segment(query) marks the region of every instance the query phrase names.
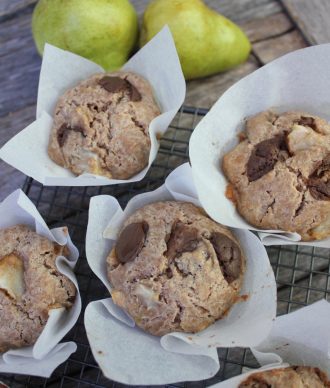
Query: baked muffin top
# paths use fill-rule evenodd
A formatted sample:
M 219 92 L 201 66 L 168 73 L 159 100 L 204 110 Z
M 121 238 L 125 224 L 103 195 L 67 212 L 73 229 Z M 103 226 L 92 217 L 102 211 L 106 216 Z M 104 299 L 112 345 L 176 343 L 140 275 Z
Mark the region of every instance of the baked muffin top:
M 330 235 L 330 125 L 324 120 L 308 113 L 300 112 L 287 112 L 280 115 L 270 111 L 260 113 L 246 121 L 245 131 L 241 135 L 242 141 L 231 151 L 224 156 L 222 163 L 223 170 L 230 183 L 228 190 L 240 214 L 251 224 L 259 228 L 281 230 L 299 233 L 304 241 L 324 239 Z
M 48 154 L 54 162 L 78 175 L 84 173 L 90 173 L 116 179 L 128 179 L 146 167 L 148 163 L 150 150 L 149 123 L 161 113 L 153 96 L 152 88 L 147 81 L 137 74 L 128 72 L 116 72 L 118 73 L 97 74 L 83 81 L 73 88 L 65 92 L 56 105 L 53 124 L 48 147 Z
M 330 388 L 330 382 L 327 378 L 324 372 L 317 368 L 305 366 L 292 366 L 294 367 L 281 368 L 255 373 L 250 376 L 237 387 L 240 388 Z
M 59 308 L 70 308 L 75 301 L 76 291 L 74 284 L 57 270 L 55 262 L 57 255 L 68 255 L 67 246 L 61 246 L 36 233 L 25 225 L 17 225 L 0 230 L 0 320 L 1 324 L 0 331 L 0 353 L 8 350 L 34 344 L 41 333 L 48 319 L 49 310 Z
M 170 201 L 153 203 L 140 208 L 126 220 L 120 233 L 114 249 L 110 253 L 107 260 L 108 268 L 108 276 L 113 289 L 111 293 L 113 301 L 129 313 L 140 328 L 152 334 L 160 336 L 173 331 L 194 332 L 201 331 L 225 315 L 232 305 L 237 301 L 245 267 L 245 258 L 238 241 L 229 230 L 210 219 L 203 210 L 190 203 Z

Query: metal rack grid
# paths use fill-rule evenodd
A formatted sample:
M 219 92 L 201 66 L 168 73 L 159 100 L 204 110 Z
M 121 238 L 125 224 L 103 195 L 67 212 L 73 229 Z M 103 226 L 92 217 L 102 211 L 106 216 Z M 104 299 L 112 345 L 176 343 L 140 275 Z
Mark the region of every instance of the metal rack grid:
M 63 339 L 77 342 L 78 349 L 68 360 L 57 368 L 50 379 L 36 377 L 15 375 L 0 375 L 0 379 L 14 388 L 31 387 L 76 387 L 80 388 L 97 387 L 119 388 L 125 386 L 104 378 L 93 357 L 88 344 L 83 324 L 83 313 L 87 304 L 92 300 L 100 299 L 109 296 L 103 285 L 89 269 L 85 255 L 84 243 L 88 216 L 88 207 L 90 198 L 95 195 L 106 194 L 115 196 L 123 207 L 131 197 L 141 192 L 153 190 L 161 185 L 168 174 L 177 166 L 189 160 L 188 151 L 188 144 L 191 133 L 203 116 L 208 112 L 204 109 L 182 107 L 161 142 L 161 146 L 156 160 L 145 178 L 141 182 L 116 186 L 94 187 L 44 187 L 29 177 L 26 181 L 23 190 L 35 204 L 50 227 L 68 225 L 70 233 L 80 252 L 80 258 L 76 270 L 83 303 L 83 308 L 77 324 Z M 267 249 L 276 277 L 278 288 L 278 315 L 282 315 L 323 298 L 330 300 L 330 251 L 326 249 L 301 246 L 274 246 Z M 218 352 L 221 365 L 219 372 L 211 379 L 198 382 L 174 384 L 168 387 L 205 387 L 241 373 L 243 367 L 259 367 L 250 350 L 240 348 L 224 349 L 220 348 Z

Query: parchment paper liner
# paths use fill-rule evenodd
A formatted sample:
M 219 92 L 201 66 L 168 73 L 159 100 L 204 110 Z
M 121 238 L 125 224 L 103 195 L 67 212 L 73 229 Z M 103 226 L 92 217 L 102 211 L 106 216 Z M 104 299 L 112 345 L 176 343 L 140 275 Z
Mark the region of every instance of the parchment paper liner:
M 249 296 L 246 301 L 235 304 L 226 317 L 218 321 L 207 329 L 197 334 L 173 333 L 159 338 L 145 333 L 134 325 L 133 320 L 112 302 L 110 298 L 90 303 L 85 311 L 85 323 L 87 334 L 93 353 L 103 372 L 109 378 L 127 384 L 163 384 L 181 381 L 206 379 L 214 375 L 219 370 L 219 364 L 216 347 L 254 346 L 268 335 L 276 312 L 276 286 L 274 276 L 265 249 L 257 237 L 247 230 L 233 230 L 246 254 L 247 268 L 241 293 Z M 187 163 L 172 172 L 161 187 L 154 191 L 138 195 L 131 199 L 123 212 L 115 198 L 104 195 L 91 198 L 86 241 L 86 251 L 89 264 L 94 272 L 101 280 L 111 293 L 111 286 L 106 275 L 106 258 L 114 243 L 123 221 L 137 209 L 148 203 L 164 200 L 188 201 L 200 206 L 193 184 L 190 167 Z
M 13 350 L 0 354 L 0 373 L 7 373 L 24 374 L 49 377 L 55 368 L 67 359 L 78 348 L 74 342 L 67 342 L 59 343 L 66 334 L 75 324 L 79 316 L 81 309 L 81 301 L 77 281 L 73 271 L 79 256 L 78 250 L 73 244 L 66 227 L 55 228 L 50 230 L 34 205 L 24 193 L 20 190 L 16 190 L 5 199 L 0 205 L 0 228 L 4 228 L 20 224 L 24 224 L 29 226 L 39 234 L 61 245 L 67 244 L 70 252 L 69 257 L 58 256 L 56 260 L 56 264 L 59 271 L 69 278 L 75 285 L 77 293 L 75 301 L 72 307 L 67 310 L 63 308 L 50 310 L 49 318 L 41 334 L 35 344 L 31 346 Z
M 122 70 L 135 72 L 149 81 L 153 88 L 154 94 L 162 113 L 151 121 L 149 128 L 151 147 L 148 166 L 129 180 L 117 180 L 90 174 L 84 174 L 77 177 L 70 171 L 54 163 L 47 154 L 47 148 L 53 120 L 52 118 L 58 98 L 67 90 L 73 87 L 78 83 L 96 73 L 105 72 L 100 66 L 84 58 L 50 45 L 46 45 L 40 75 L 37 106 L 37 119 L 5 144 L 0 151 L 0 157 L 6 162 L 44 185 L 65 186 L 92 186 L 109 185 L 139 181 L 143 179 L 155 158 L 159 147 L 158 137 L 164 133 L 185 99 L 186 85 L 172 36 L 168 27 L 166 25 L 153 39 L 138 52 L 123 66 Z
M 259 231 L 259 235 L 264 245 L 283 245 L 292 244 L 307 245 L 330 248 L 330 237 L 321 241 L 300 242 L 300 234 L 273 230 L 264 230 L 253 227 L 242 218 L 236 210 L 234 204 L 224 196 L 228 182 L 222 171 L 220 164 L 224 154 L 233 149 L 238 142 L 237 134 L 243 129 L 245 118 L 272 108 L 279 112 L 294 110 L 306 111 L 324 118 L 330 120 L 329 106 L 330 96 L 330 44 L 324 44 L 295 51 L 269 63 L 236 83 L 223 94 L 209 112 L 201 121 L 192 134 L 189 147 L 194 179 L 199 198 L 203 206 L 210 216 L 220 223 L 232 227 Z
M 251 350 L 258 361 L 263 367 L 235 377 L 214 385 L 211 387 L 224 388 L 235 388 L 251 374 L 261 370 L 265 370 L 292 365 L 297 365 L 318 367 L 326 373 L 330 380 L 330 332 L 329 328 L 330 316 L 330 303 L 324 300 L 321 300 L 307 307 L 302 308 L 295 312 L 276 318 L 272 329 L 268 337 L 260 344 Z

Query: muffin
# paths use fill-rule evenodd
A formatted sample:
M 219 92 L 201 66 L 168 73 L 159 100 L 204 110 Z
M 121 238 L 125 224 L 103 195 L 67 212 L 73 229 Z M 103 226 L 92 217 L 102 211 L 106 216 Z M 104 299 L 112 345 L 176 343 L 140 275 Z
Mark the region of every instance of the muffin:
M 262 229 L 273 229 L 299 233 L 303 241 L 307 241 L 324 239 L 330 235 L 330 125 L 324 120 L 308 113 L 298 112 L 287 112 L 279 115 L 271 111 L 266 111 L 248 119 L 239 144 L 231 151 L 224 156 L 222 163 L 223 170 L 230 183 L 227 189 L 227 196 L 233 200 L 239 213 L 251 224 Z
M 317 368 L 304 366 L 292 366 L 294 367 L 281 368 L 255 373 L 251 375 L 243 382 L 237 388 L 330 388 L 330 382 L 325 374 Z
M 56 105 L 53 125 L 48 146 L 48 154 L 55 163 L 70 170 L 77 175 L 88 173 L 99 175 L 115 179 L 128 179 L 145 168 L 148 163 L 151 144 L 149 134 L 149 124 L 160 112 L 148 82 L 139 75 L 128 72 L 116 72 L 118 73 L 97 74 L 83 81 L 73 88 L 65 92 Z
M 18 225 L 4 229 L 0 229 L 0 318 L 1 325 L 0 332 L 0 353 L 12 349 L 33 345 L 41 333 L 48 320 L 48 314 L 51 309 L 63 308 L 70 308 L 74 302 L 76 294 L 76 290 L 73 283 L 57 270 L 55 262 L 57 256 L 69 254 L 66 246 L 61 246 L 39 235 L 26 226 Z
M 107 262 L 108 278 L 113 288 L 111 293 L 113 302 L 128 312 L 140 328 L 154 335 L 160 336 L 175 331 L 195 333 L 206 328 L 217 320 L 223 317 L 238 299 L 245 267 L 245 258 L 238 241 L 229 230 L 210 219 L 204 211 L 190 203 L 170 201 L 152 203 L 140 208 L 126 220 L 120 233 L 115 246 L 108 255 Z

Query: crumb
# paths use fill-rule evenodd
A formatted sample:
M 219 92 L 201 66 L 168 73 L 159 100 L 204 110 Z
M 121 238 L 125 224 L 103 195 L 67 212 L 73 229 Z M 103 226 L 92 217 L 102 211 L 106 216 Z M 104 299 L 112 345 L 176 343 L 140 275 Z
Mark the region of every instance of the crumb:
M 241 132 L 237 134 L 237 135 L 239 142 L 241 142 L 247 139 L 247 136 L 245 132 Z
M 226 188 L 226 190 L 225 194 L 226 198 L 227 198 L 235 204 L 236 203 L 234 190 L 233 185 L 229 183 Z

